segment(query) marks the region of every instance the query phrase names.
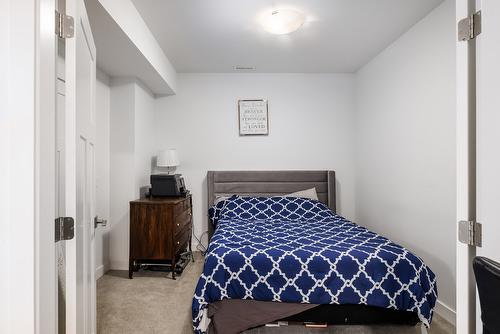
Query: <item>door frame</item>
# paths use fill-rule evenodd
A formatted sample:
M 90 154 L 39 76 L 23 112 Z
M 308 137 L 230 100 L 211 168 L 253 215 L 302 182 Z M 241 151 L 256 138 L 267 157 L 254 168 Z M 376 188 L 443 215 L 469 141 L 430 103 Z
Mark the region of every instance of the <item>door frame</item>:
M 456 38 L 456 99 L 457 131 L 456 136 L 457 142 L 456 146 L 457 160 L 457 209 L 456 216 L 457 220 L 456 249 L 456 334 L 476 334 L 476 294 L 475 281 L 472 269 L 472 260 L 476 253 L 476 247 L 467 245 L 458 241 L 458 221 L 476 221 L 476 43 L 475 39 L 465 42 L 461 42 Z M 477 10 L 475 0 L 456 0 L 456 22 L 472 14 Z
M 7 185 L 5 223 L 3 227 L 7 240 L 5 246 L 6 252 L 0 255 L 6 278 L 6 289 L 15 293 L 7 293 L 3 301 L 7 306 L 7 312 L 0 319 L 0 327 L 10 333 L 51 333 L 55 331 L 56 325 L 57 309 L 54 229 L 55 197 L 49 194 L 55 194 L 54 158 L 55 154 L 55 63 L 56 59 L 54 19 L 55 0 L 9 0 L 7 6 L 8 37 L 7 74 L 7 107 L 1 116 L 6 118 L 6 132 L 1 135 L 5 140 L 6 158 L 1 162 L 7 176 Z
M 66 216 L 76 218 L 76 114 L 76 45 L 75 38 L 70 38 L 65 41 L 66 45 L 65 62 L 65 148 L 66 152 L 65 157 L 65 211 Z M 66 333 L 77 333 L 77 314 L 76 309 L 77 299 L 76 268 L 68 268 L 72 264 L 67 261 L 66 264 Z M 75 24 L 79 24 L 76 19 L 78 12 L 77 0 L 66 0 L 66 14 L 75 18 Z M 66 259 L 75 258 L 77 249 L 76 237 L 71 240 L 66 241 Z
M 35 313 L 36 333 L 57 333 L 57 273 L 55 240 L 56 196 L 56 92 L 57 75 L 56 71 L 57 51 L 57 37 L 55 33 L 54 18 L 56 7 L 56 0 L 37 0 L 37 12 L 38 17 L 36 29 L 35 64 L 35 157 L 35 210 L 36 214 L 35 227 Z

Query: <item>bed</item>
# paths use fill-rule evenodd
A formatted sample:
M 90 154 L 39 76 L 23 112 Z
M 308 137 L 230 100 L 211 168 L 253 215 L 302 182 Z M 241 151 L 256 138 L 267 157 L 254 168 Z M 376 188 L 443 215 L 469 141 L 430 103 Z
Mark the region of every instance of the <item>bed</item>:
M 204 269 L 197 285 L 193 302 L 193 326 L 196 333 L 235 333 L 277 320 L 326 322 L 330 324 L 341 323 L 397 323 L 430 325 L 437 295 L 435 274 L 418 257 L 399 245 L 336 214 L 335 173 L 330 171 L 211 171 L 207 173 L 208 196 L 211 218 L 209 233 L 211 239 L 205 259 Z M 282 195 L 315 187 L 318 194 L 318 201 L 308 199 L 287 197 Z

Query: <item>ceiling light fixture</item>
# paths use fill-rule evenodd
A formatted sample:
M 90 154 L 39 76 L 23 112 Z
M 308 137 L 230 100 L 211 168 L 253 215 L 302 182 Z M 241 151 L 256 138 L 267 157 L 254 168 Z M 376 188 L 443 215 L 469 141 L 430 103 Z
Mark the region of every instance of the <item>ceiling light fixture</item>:
M 266 14 L 262 18 L 262 24 L 265 30 L 273 34 L 288 34 L 297 30 L 304 24 L 305 20 L 305 15 L 302 13 L 294 10 L 288 9 L 278 9 Z

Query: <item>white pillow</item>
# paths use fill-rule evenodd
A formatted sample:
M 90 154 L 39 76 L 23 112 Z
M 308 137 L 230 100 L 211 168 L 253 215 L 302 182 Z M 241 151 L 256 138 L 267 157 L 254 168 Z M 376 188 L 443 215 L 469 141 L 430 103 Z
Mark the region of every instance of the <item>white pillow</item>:
M 315 200 L 319 200 L 318 199 L 317 193 L 315 188 L 311 188 L 311 189 L 304 190 L 284 195 L 284 196 L 289 197 L 293 197 L 306 198 Z
M 230 196 L 216 196 L 216 198 L 214 202 L 214 205 L 218 204 L 219 202 L 224 201 L 230 198 Z

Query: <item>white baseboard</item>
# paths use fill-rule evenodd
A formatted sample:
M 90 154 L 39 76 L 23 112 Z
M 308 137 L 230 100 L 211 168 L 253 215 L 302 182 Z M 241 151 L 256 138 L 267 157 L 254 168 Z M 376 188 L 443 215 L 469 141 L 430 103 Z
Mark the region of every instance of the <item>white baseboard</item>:
M 100 278 L 108 271 L 110 266 L 108 265 L 104 264 L 99 266 L 98 266 L 95 271 L 95 278 L 96 280 Z
M 110 263 L 109 269 L 112 270 L 127 270 L 127 272 L 129 268 L 129 264 L 128 261 L 112 260 Z
M 444 303 L 439 300 L 438 299 L 436 304 L 435 311 L 435 312 L 449 322 L 454 326 L 456 326 L 456 314 L 455 310 L 454 310 Z

